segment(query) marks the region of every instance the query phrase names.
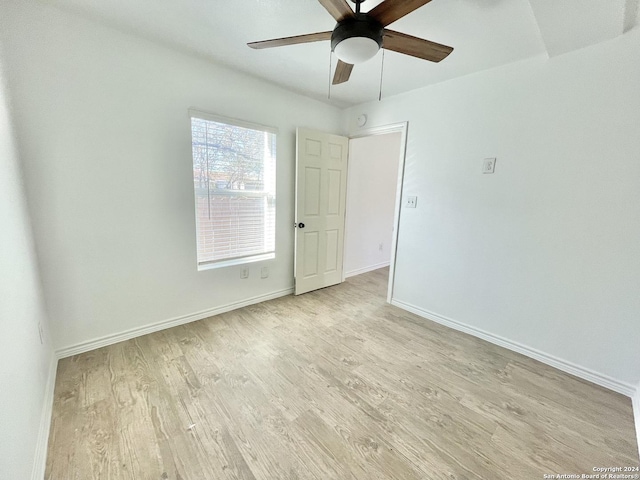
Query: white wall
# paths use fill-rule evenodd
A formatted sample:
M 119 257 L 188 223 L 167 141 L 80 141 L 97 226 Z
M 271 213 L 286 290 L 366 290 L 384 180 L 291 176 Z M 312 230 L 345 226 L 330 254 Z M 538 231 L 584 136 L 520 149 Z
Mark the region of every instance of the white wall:
M 51 396 L 47 397 L 47 387 L 52 380 L 55 363 L 47 332 L 47 320 L 40 292 L 40 284 L 18 162 L 2 65 L 0 57 L 0 479 L 30 479 L 35 462 L 37 470 L 43 463 L 44 444 L 38 442 L 46 439 L 46 412 L 50 410 Z M 38 329 L 39 322 L 43 327 L 46 341 L 41 345 Z
M 612 381 L 629 392 L 640 380 L 640 55 L 640 31 L 634 30 L 617 39 L 548 60 L 536 58 L 350 109 L 347 113 L 350 130 L 355 131 L 355 117 L 365 112 L 373 126 L 409 121 L 404 195 L 418 195 L 418 209 L 402 210 L 394 298 L 427 314 L 433 313 L 537 350 Z M 480 174 L 483 157 L 498 157 L 495 175 Z
M 10 87 L 15 98 L 18 139 L 24 161 L 28 195 L 56 348 L 66 347 L 139 327 L 292 288 L 293 278 L 293 191 L 296 125 L 334 132 L 342 124 L 340 110 L 205 61 L 185 55 L 33 2 L 14 2 L 0 21 L 7 47 Z M 277 181 L 278 195 L 276 260 L 251 265 L 250 279 L 240 280 L 240 267 L 197 272 L 190 136 L 188 108 L 279 127 Z M 261 265 L 270 266 L 270 278 L 261 281 L 259 274 Z
M 345 275 L 350 276 L 389 264 L 391 251 L 401 139 L 401 133 L 397 132 L 351 139 L 349 143 L 349 164 L 347 194 L 346 217 L 347 224 L 346 229 L 344 264 Z

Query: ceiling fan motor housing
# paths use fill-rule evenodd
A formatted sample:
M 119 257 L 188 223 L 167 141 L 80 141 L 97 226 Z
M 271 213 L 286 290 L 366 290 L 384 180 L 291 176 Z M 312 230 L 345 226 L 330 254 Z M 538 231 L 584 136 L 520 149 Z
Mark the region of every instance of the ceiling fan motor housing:
M 345 63 L 361 63 L 374 55 L 382 46 L 383 41 L 384 27 L 377 21 L 368 15 L 361 13 L 356 13 L 353 16 L 339 22 L 333 30 L 331 38 L 331 43 L 332 51 L 335 51 L 340 59 L 341 53 L 339 45 L 346 40 L 348 41 L 343 44 L 343 48 L 347 44 L 353 42 L 364 42 L 365 44 L 372 44 L 364 48 L 370 51 L 363 54 L 369 58 L 357 58 L 358 56 L 350 58 L 341 58 Z M 373 45 L 370 41 L 376 42 L 377 48 Z M 350 50 L 355 47 L 351 45 Z

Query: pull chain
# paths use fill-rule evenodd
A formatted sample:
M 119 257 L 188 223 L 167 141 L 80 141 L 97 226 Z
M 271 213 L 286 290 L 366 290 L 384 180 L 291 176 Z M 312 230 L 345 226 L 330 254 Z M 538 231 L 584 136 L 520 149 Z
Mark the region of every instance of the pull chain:
M 331 99 L 331 87 L 332 81 L 331 77 L 332 65 L 332 56 L 333 52 L 331 49 L 330 53 L 329 62 L 329 80 L 328 95 L 328 99 Z
M 377 100 L 381 101 L 382 92 L 383 78 L 385 51 L 383 47 L 382 52 L 382 58 L 381 71 L 380 80 L 379 95 L 379 99 Z

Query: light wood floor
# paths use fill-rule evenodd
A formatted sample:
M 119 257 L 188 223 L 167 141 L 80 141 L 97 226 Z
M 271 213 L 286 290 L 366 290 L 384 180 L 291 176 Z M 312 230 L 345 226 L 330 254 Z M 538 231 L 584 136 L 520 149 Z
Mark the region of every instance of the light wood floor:
M 294 298 L 289 296 L 64 359 L 59 363 L 46 475 L 49 480 L 86 479 L 449 479 L 542 479 L 544 474 L 591 473 L 593 467 L 639 465 L 630 400 L 512 352 L 430 322 L 384 303 L 388 269 L 351 278 L 344 284 Z

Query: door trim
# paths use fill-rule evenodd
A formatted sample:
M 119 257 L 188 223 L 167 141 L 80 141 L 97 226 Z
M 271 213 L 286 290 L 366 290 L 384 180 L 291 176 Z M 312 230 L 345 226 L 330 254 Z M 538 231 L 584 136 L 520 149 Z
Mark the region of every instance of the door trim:
M 396 183 L 396 193 L 393 230 L 391 249 L 389 280 L 387 295 L 387 302 L 391 303 L 393 296 L 393 292 L 395 280 L 395 267 L 397 254 L 398 234 L 400 220 L 402 200 L 402 190 L 404 177 L 408 128 L 408 121 L 403 122 L 359 130 L 353 133 L 348 136 L 349 140 L 359 138 L 401 132 L 401 142 L 400 146 L 398 175 Z M 349 225 L 348 218 L 348 208 L 345 215 L 345 241 L 348 234 Z M 349 177 L 349 168 L 352 163 L 348 162 L 347 169 L 347 177 Z M 347 193 L 346 201 L 348 206 L 349 198 L 349 192 L 347 188 Z M 345 279 L 345 273 L 343 268 L 343 282 Z

